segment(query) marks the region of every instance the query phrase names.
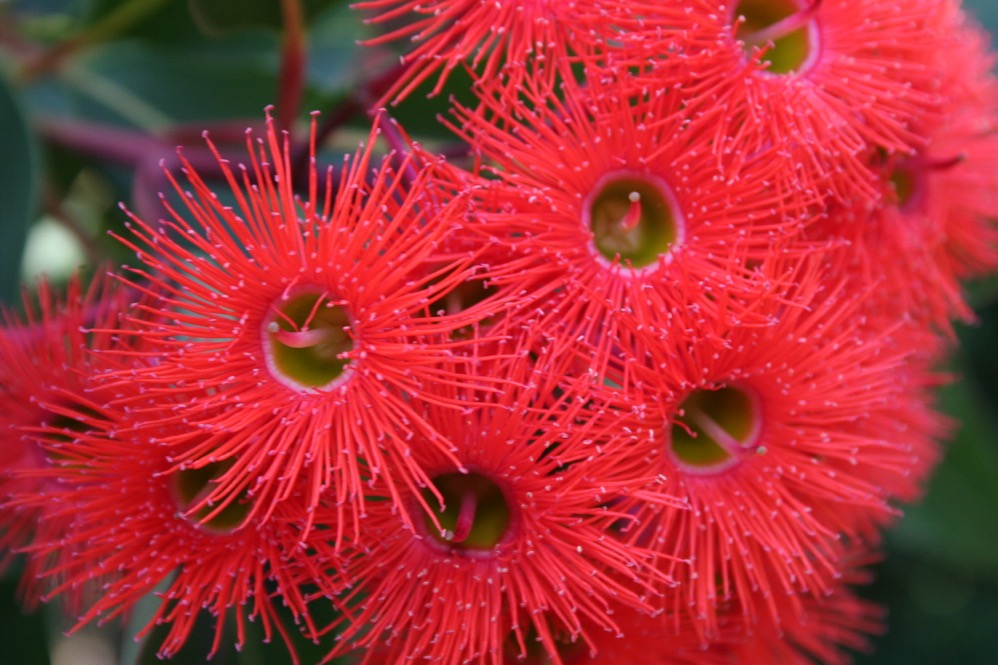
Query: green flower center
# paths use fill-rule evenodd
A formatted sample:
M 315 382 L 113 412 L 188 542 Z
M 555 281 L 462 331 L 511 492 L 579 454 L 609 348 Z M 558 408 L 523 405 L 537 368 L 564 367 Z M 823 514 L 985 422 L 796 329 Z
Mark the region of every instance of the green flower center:
M 276 303 L 272 310 L 273 314 L 264 324 L 263 332 L 265 353 L 271 373 L 281 382 L 298 390 L 331 389 L 343 378 L 350 360 L 343 355 L 353 349 L 355 343 L 350 333 L 351 323 L 348 313 L 342 306 L 334 304 L 325 293 L 306 292 Z
M 511 517 L 510 507 L 502 490 L 491 480 L 481 474 L 452 472 L 437 476 L 431 481 L 443 500 L 443 510 L 435 509 L 433 515 L 439 524 L 439 529 L 429 514 L 424 514 L 424 526 L 432 538 L 450 551 L 488 553 L 502 542 L 510 527 Z M 427 505 L 432 507 L 438 505 L 436 498 L 429 489 L 423 491 L 423 497 Z
M 746 450 L 752 449 L 758 438 L 761 418 L 757 402 L 753 395 L 742 389 L 730 386 L 725 386 L 714 390 L 702 389 L 694 390 L 681 404 L 678 418 L 671 427 L 670 451 L 675 461 L 685 470 L 697 473 L 720 472 L 734 464 Z M 763 448 L 756 448 L 756 452 L 764 452 Z
M 621 173 L 608 175 L 596 187 L 593 194 L 584 202 L 583 221 L 592 231 L 595 248 L 602 257 L 610 261 L 618 260 L 625 266 L 639 268 L 656 263 L 660 256 L 668 255 L 672 248 L 682 240 L 682 218 L 670 188 L 660 179 L 636 173 Z
M 892 164 L 888 163 L 887 180 L 894 195 L 894 204 L 903 211 L 908 211 L 918 206 L 925 195 L 930 176 L 934 173 L 939 173 L 959 166 L 967 158 L 963 153 L 947 157 L 927 157 L 919 156 L 901 159 Z
M 889 180 L 896 197 L 896 204 L 900 209 L 905 209 L 915 198 L 918 187 L 918 176 L 910 170 L 899 168 L 890 173 Z
M 249 512 L 251 505 L 249 499 L 243 496 L 221 507 L 205 504 L 204 500 L 218 485 L 218 481 L 233 465 L 232 460 L 216 462 L 195 469 L 186 469 L 175 472 L 172 476 L 174 495 L 184 517 L 201 528 L 214 533 L 225 534 L 233 532 L 243 524 Z
M 768 71 L 775 74 L 784 74 L 801 71 L 810 64 L 817 51 L 818 30 L 814 16 L 821 0 L 739 0 L 735 6 L 734 15 L 735 20 L 744 20 L 738 28 L 738 38 L 742 41 L 747 52 L 751 52 L 756 48 L 770 46 L 760 60 L 769 64 Z

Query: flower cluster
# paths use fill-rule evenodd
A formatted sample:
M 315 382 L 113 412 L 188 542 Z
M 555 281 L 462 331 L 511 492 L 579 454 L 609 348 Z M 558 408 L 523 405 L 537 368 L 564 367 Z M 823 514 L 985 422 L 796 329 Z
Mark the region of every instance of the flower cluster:
M 232 162 L 206 137 L 223 178 L 215 190 L 182 155 L 160 221 L 132 215 L 121 238 L 137 262 L 58 296 L 45 283 L 20 314 L 6 313 L 1 340 L 0 555 L 24 555 L 24 600 L 64 597 L 83 623 L 122 616 L 155 590 L 161 601 L 147 628 L 168 626 L 160 656 L 176 654 L 203 610 L 217 623 L 215 647 L 233 616 L 241 644 L 247 618 L 288 642 L 334 634 L 329 659 L 349 654 L 362 663 L 617 663 L 846 662 L 881 625 L 881 611 L 854 594 L 901 504 L 917 499 L 951 425 L 932 403 L 955 320 L 971 318 L 961 284 L 998 269 L 998 90 L 986 38 L 955 0 L 577 0 L 368 0 L 356 7 L 398 27 L 378 41 L 411 37 L 416 44 L 383 102 L 399 102 L 426 80 L 441 88 L 454 68 L 472 73 L 475 105 L 453 103 L 445 124 L 470 147 L 474 160 L 451 162 L 410 140 L 385 111 L 373 111 L 369 139 L 335 166 L 320 167 L 314 115 L 306 169 L 296 169 L 292 141 L 268 115 L 264 136 L 246 133 L 246 157 Z M 337 609 L 332 624 L 314 618 L 318 604 Z M 288 607 L 298 626 L 282 623 L 278 607 Z

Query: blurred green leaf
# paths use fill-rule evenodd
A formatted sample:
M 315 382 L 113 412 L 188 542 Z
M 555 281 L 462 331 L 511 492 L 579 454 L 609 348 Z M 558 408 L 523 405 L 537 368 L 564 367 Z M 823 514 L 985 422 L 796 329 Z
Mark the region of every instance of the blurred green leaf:
M 905 517 L 891 535 L 898 548 L 918 555 L 922 560 L 933 561 L 959 569 L 978 578 L 998 582 L 998 529 L 992 528 L 998 514 L 998 449 L 994 446 L 998 438 L 998 426 L 976 384 L 967 376 L 942 391 L 941 398 L 943 410 L 960 421 L 960 429 L 954 440 L 946 449 L 944 462 L 936 470 L 924 501 L 907 509 Z
M 998 634 L 993 628 L 998 625 L 998 586 L 982 584 L 962 569 L 928 563 L 922 559 L 895 548 L 888 551 L 885 561 L 876 568 L 877 578 L 872 588 L 863 588 L 864 595 L 884 605 L 888 612 L 888 632 L 874 640 L 875 652 L 857 658 L 856 665 L 914 665 L 943 663 L 964 664 L 990 663 L 998 650 Z
M 271 640 L 266 643 L 264 630 L 260 620 L 247 621 L 245 625 L 245 642 L 239 650 L 235 646 L 237 632 L 233 617 L 230 613 L 216 653 L 211 660 L 212 665 L 291 665 L 295 663 L 284 640 L 275 627 Z M 174 657 L 165 661 L 157 657 L 156 653 L 169 631 L 169 624 L 156 626 L 144 639 L 138 649 L 126 647 L 122 652 L 122 662 L 128 665 L 160 665 L 165 662 L 180 665 L 204 661 L 211 648 L 216 621 L 207 611 L 201 610 L 187 641 Z M 321 662 L 333 647 L 335 636 L 329 635 L 315 643 L 301 635 L 289 610 L 278 601 L 275 605 L 277 616 L 291 639 L 300 664 L 304 665 Z M 316 601 L 310 609 L 317 626 L 324 626 L 334 619 L 335 611 L 331 602 Z M 150 603 L 145 603 L 145 610 L 150 610 L 140 623 L 132 622 L 129 629 L 140 629 L 151 615 L 160 599 L 150 596 Z M 348 657 L 331 661 L 331 665 L 350 663 Z
M 180 665 L 191 663 L 206 663 L 215 635 L 216 619 L 206 610 L 200 610 L 184 645 L 172 658 L 165 660 L 158 657 L 157 652 L 170 631 L 171 624 L 161 624 L 154 627 L 145 638 L 133 662 L 125 662 L 125 665 L 161 665 L 165 662 Z M 210 661 L 212 665 L 235 665 L 237 654 L 231 633 L 224 631 L 219 641 L 219 648 Z
M 39 173 L 36 148 L 33 136 L 15 94 L 0 76 L 0 152 L 4 156 L 0 163 L 0 255 L 0 299 L 9 302 L 16 298 L 22 254 L 28 229 L 33 218 L 38 188 Z
M 292 657 L 284 641 L 279 635 L 275 634 L 270 642 L 264 642 L 265 634 L 261 623 L 257 621 L 247 624 L 247 646 L 241 651 L 237 660 L 238 665 L 293 665 L 295 661 Z M 322 662 L 335 645 L 335 634 L 327 634 L 317 641 L 306 639 L 295 624 L 291 611 L 278 601 L 275 605 L 278 618 L 291 637 L 298 660 L 302 665 Z M 317 627 L 321 628 L 333 622 L 338 615 L 332 602 L 318 599 L 309 605 L 310 614 Z M 344 665 L 352 661 L 352 657 L 346 656 L 330 661 L 330 665 Z M 253 649 L 248 648 L 250 643 L 255 645 Z
M 255 2 L 247 2 L 243 0 L 187 0 L 188 7 L 197 25 L 207 34 L 220 34 L 233 30 L 253 26 L 266 26 L 280 28 L 283 23 L 281 0 L 266 0 Z M 301 0 L 303 15 L 306 21 L 338 2 L 336 0 Z
M 91 52 L 76 62 L 65 78 L 78 94 L 86 95 L 115 111 L 125 122 L 146 129 L 158 129 L 173 122 L 228 118 L 262 117 L 262 108 L 275 101 L 277 60 L 274 35 L 265 31 L 239 32 L 225 39 L 176 48 L 134 40 L 113 42 Z
M 998 275 L 989 275 L 980 279 L 974 280 L 966 285 L 967 298 L 971 305 L 976 311 L 998 302 Z
M 355 84 L 357 80 L 371 75 L 372 71 L 366 71 L 363 59 L 371 54 L 357 43 L 374 35 L 372 28 L 363 22 L 361 15 L 346 3 L 338 3 L 310 20 L 308 40 L 308 84 L 324 94 L 335 93 Z
M 966 10 L 977 18 L 986 27 L 993 32 L 998 28 L 998 4 L 991 0 L 965 0 L 964 6 Z
M 89 0 L 87 10 L 82 18 L 84 29 L 90 29 L 94 26 L 108 23 L 117 24 L 117 30 L 114 34 L 115 38 L 136 38 L 174 44 L 198 40 L 202 38 L 184 0 Z M 124 14 L 133 19 L 126 22 L 112 18 Z M 130 9 L 123 9 L 127 5 L 131 5 Z
M 437 77 L 432 77 L 414 90 L 403 102 L 389 108 L 390 113 L 408 132 L 437 139 L 453 141 L 454 135 L 452 131 L 444 126 L 437 118 L 441 118 L 454 122 L 454 117 L 451 112 L 453 99 L 456 103 L 473 108 L 477 103 L 477 99 L 472 91 L 472 81 L 470 75 L 463 68 L 457 68 L 448 76 L 446 86 L 437 94 L 430 97 L 430 93 L 437 82 Z
M 0 579 L 0 663 L 14 665 L 49 665 L 47 628 L 42 613 L 24 614 L 15 601 L 16 577 Z

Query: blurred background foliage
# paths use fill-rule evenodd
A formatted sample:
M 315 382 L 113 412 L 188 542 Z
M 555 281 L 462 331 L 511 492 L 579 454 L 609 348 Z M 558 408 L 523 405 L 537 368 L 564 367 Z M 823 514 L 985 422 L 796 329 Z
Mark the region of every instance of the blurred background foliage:
M 274 104 L 277 120 L 303 141 L 309 111 L 319 109 L 329 162 L 355 147 L 368 122 L 363 111 L 379 95 L 378 81 L 391 78 L 399 54 L 383 47 L 363 48 L 356 42 L 376 33 L 344 0 L 0 0 L 0 299 L 16 303 L 20 289 L 44 272 L 58 281 L 82 264 L 127 263 L 129 253 L 106 233 L 121 228 L 125 218 L 118 201 L 145 218 L 159 216 L 158 191 L 168 189 L 160 165 L 175 166 L 175 146 L 183 144 L 193 162 L 203 157 L 202 129 L 223 145 L 230 140 L 241 155 L 244 128 L 261 125 L 264 107 Z M 906 508 L 906 518 L 888 535 L 885 559 L 873 568 L 877 577 L 864 593 L 889 608 L 889 632 L 875 639 L 875 653 L 857 656 L 858 663 L 998 663 L 998 284 L 998 280 L 969 286 L 980 321 L 959 328 L 961 344 L 951 364 L 958 381 L 942 392 L 941 403 L 960 425 L 922 503 Z M 16 603 L 17 567 L 0 576 L 0 665 L 68 665 L 85 652 L 95 653 L 93 663 L 153 663 L 155 650 L 132 639 L 148 608 L 139 607 L 129 626 L 85 630 L 68 642 L 61 636 L 68 626 L 54 605 L 26 615 Z M 450 146 L 436 115 L 446 112 L 448 94 L 467 94 L 467 79 L 456 75 L 442 94 L 430 100 L 420 93 L 389 111 L 410 134 L 446 153 L 461 154 L 460 146 Z M 219 665 L 279 665 L 289 661 L 281 644 L 266 645 L 254 638 L 238 653 L 227 639 L 213 661 Z M 207 622 L 173 663 L 203 662 L 211 639 Z M 966 0 L 965 6 L 998 35 L 998 1 Z M 302 644 L 302 663 L 318 662 L 326 647 Z

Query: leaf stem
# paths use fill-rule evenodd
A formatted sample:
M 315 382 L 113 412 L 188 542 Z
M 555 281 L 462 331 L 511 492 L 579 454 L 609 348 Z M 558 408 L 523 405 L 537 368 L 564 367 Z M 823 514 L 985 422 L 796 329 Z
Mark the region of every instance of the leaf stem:
M 284 28 L 277 96 L 277 124 L 280 129 L 290 132 L 299 109 L 304 82 L 306 66 L 306 43 L 303 13 L 300 0 L 282 0 L 281 5 L 284 24 Z

